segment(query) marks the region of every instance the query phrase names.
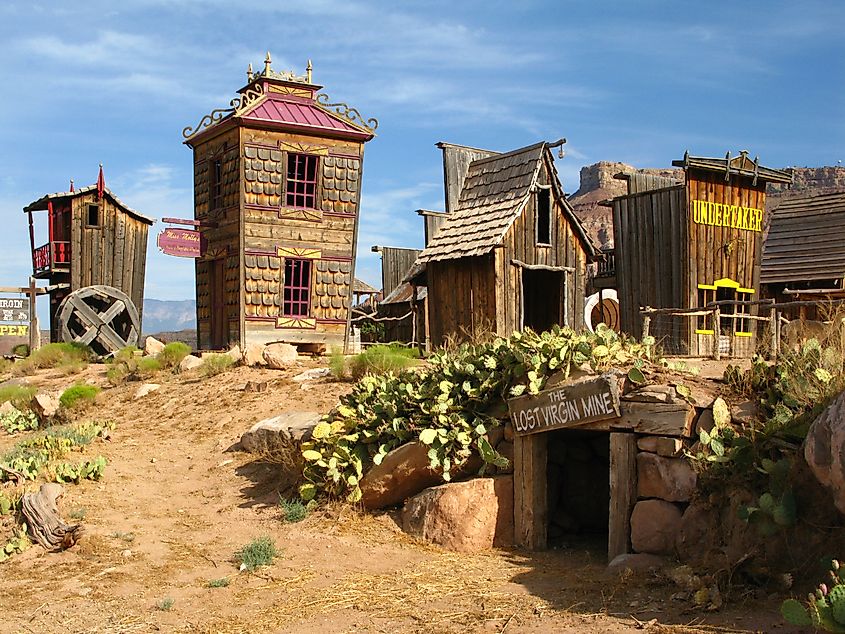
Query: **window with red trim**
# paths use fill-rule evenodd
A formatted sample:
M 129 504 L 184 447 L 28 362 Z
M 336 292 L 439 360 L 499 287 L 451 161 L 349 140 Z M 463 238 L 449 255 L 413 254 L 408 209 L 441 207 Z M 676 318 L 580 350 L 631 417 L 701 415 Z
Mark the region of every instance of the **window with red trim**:
M 286 193 L 286 206 L 295 208 L 316 209 L 317 170 L 318 157 L 312 155 L 288 153 L 287 164 Z
M 283 296 L 283 315 L 289 317 L 305 317 L 309 316 L 310 298 L 311 260 L 303 259 L 285 258 L 285 266 Z

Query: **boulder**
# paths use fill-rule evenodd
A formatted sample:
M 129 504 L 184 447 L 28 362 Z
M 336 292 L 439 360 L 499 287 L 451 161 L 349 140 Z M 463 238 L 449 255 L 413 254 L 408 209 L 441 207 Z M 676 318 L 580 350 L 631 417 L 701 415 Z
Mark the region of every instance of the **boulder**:
M 668 457 L 675 457 L 680 456 L 683 451 L 683 441 L 677 438 L 656 436 L 647 436 L 637 439 L 637 446 L 640 451 L 655 453 L 661 456 Z
M 710 407 L 702 410 L 697 419 L 695 429 L 695 436 L 699 437 L 702 430 L 709 432 L 714 428 L 715 424 L 713 411 Z
M 362 494 L 361 504 L 368 510 L 380 509 L 400 504 L 410 497 L 419 493 L 425 489 L 443 483 L 441 472 L 431 469 L 427 446 L 418 442 L 410 442 L 394 449 L 387 454 L 379 465 L 374 465 L 364 474 L 359 484 Z M 462 467 L 452 469 L 451 474 L 453 480 L 479 469 L 481 465 L 481 458 L 475 452 Z
M 760 411 L 759 404 L 754 401 L 746 400 L 731 408 L 731 415 L 732 421 L 736 424 L 742 424 L 749 425 L 755 423 L 760 417 Z
M 179 365 L 180 371 L 189 371 L 197 368 L 202 365 L 203 361 L 200 358 L 193 355 L 188 355 L 183 358 Z
M 661 403 L 675 403 L 683 400 L 678 396 L 674 387 L 670 385 L 648 385 L 628 393 L 621 397 L 624 400 L 640 402 Z
M 48 394 L 42 393 L 37 393 L 32 398 L 30 404 L 30 408 L 40 420 L 50 419 L 56 415 L 59 409 L 60 403 L 58 399 Z
M 292 380 L 296 382 L 303 382 L 326 377 L 331 374 L 331 370 L 328 368 L 312 368 L 301 373 L 293 377 Z
M 407 501 L 402 512 L 402 527 L 408 533 L 451 550 L 461 552 L 477 552 L 496 547 L 512 547 L 514 534 L 513 515 L 513 476 L 498 476 L 490 478 L 477 478 L 462 482 L 442 484 L 425 490 Z
M 233 359 L 234 364 L 238 364 L 243 360 L 243 355 L 239 346 L 237 344 L 224 354 L 226 354 Z
M 293 453 L 298 454 L 301 443 L 310 439 L 312 430 L 321 419 L 321 413 L 306 411 L 304 412 L 290 412 L 257 422 L 246 432 L 241 437 L 241 447 L 247 452 L 260 455 L 275 455 Z M 290 456 L 298 462 L 301 460 L 301 455 Z
M 834 505 L 841 513 L 845 513 L 845 453 L 842 449 L 845 445 L 845 391 L 836 397 L 811 425 L 804 443 L 804 458 L 816 479 L 831 493 Z
M 666 560 L 662 557 L 655 555 L 643 553 L 627 553 L 616 556 L 607 566 L 607 572 L 612 574 L 621 573 L 628 569 L 634 572 L 648 572 L 661 569 L 667 565 Z
M 160 385 L 158 384 L 147 383 L 140 386 L 136 392 L 133 398 L 137 400 L 160 388 Z
M 298 359 L 298 352 L 295 346 L 285 343 L 274 343 L 265 347 L 263 351 L 263 358 L 267 366 L 273 369 L 285 369 L 295 364 Z
M 245 347 L 242 354 L 244 364 L 251 367 L 256 366 L 260 366 L 267 365 L 263 357 L 264 346 L 256 343 L 248 343 Z
M 154 337 L 149 336 L 145 338 L 144 349 L 144 354 L 151 356 L 156 356 L 164 349 L 165 345 L 164 343 L 154 338 Z
M 697 476 L 687 460 L 683 458 L 669 458 L 646 452 L 639 452 L 637 456 L 637 484 L 638 498 L 658 498 L 672 502 L 687 502 L 696 488 Z
M 637 502 L 631 516 L 631 542 L 635 552 L 662 555 L 670 555 L 674 553 L 676 539 L 681 523 L 682 513 L 676 505 L 662 500 L 645 500 Z

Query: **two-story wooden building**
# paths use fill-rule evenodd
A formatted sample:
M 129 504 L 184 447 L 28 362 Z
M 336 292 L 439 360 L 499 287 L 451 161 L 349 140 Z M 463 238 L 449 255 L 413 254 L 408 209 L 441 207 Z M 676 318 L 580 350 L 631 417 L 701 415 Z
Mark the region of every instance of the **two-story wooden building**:
M 541 332 L 556 324 L 582 328 L 588 263 L 596 257 L 596 249 L 565 198 L 550 149 L 563 143 L 554 144 L 542 142 L 507 153 L 499 153 L 447 144 L 439 144 L 444 153 L 447 213 L 439 228 L 417 260 L 409 279 L 413 283 L 427 285 L 428 325 L 431 346 L 441 346 L 450 335 L 461 339 L 486 331 L 505 336 L 528 327 Z
M 154 221 L 125 205 L 105 184 L 101 166 L 97 184 L 74 190 L 72 183 L 70 191 L 48 194 L 27 205 L 23 210 L 28 214 L 34 278 L 49 280 L 51 339 L 58 340 L 57 312 L 63 299 L 73 292 L 88 286 L 103 285 L 114 287 L 127 295 L 135 306 L 140 316 L 143 309 L 144 286 L 148 230 Z M 36 247 L 36 225 L 32 213 L 44 211 L 47 215 L 47 242 Z
M 195 217 L 207 242 L 206 254 L 196 262 L 197 319 L 199 347 L 216 349 L 235 344 L 282 342 L 323 347 L 343 344 L 350 326 L 364 143 L 372 139 L 378 122 L 363 119 L 355 109 L 342 104 L 329 104 L 327 96 L 312 82 L 310 61 L 305 76 L 272 70 L 269 52 L 261 72 L 247 71 L 247 82 L 229 108 L 213 111 L 182 132 L 194 153 Z

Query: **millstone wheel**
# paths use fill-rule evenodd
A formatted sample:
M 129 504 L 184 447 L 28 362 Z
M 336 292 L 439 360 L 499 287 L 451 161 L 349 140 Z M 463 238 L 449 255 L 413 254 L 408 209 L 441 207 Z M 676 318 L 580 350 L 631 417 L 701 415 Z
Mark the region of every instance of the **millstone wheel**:
M 114 287 L 99 285 L 81 288 L 67 296 L 59 306 L 58 317 L 62 341 L 86 344 L 98 355 L 105 356 L 116 352 L 122 348 L 137 345 L 140 332 L 140 317 L 136 308 L 127 295 Z

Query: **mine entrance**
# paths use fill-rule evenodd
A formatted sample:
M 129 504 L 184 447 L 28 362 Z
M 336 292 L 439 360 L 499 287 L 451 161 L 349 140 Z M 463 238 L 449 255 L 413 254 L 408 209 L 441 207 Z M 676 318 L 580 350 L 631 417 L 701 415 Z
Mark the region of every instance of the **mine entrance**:
M 610 511 L 610 435 L 606 432 L 562 429 L 547 432 L 547 532 L 549 548 L 576 548 L 595 549 L 601 552 L 607 548 Z

